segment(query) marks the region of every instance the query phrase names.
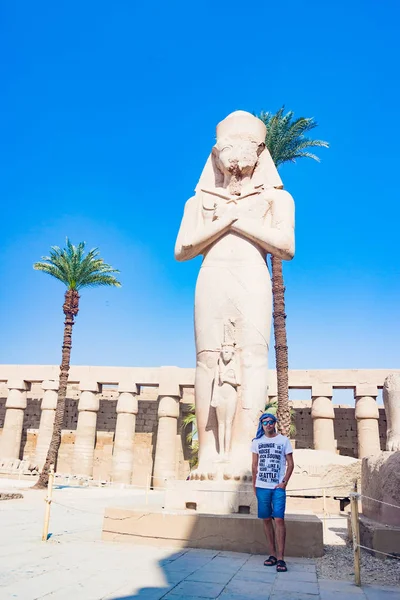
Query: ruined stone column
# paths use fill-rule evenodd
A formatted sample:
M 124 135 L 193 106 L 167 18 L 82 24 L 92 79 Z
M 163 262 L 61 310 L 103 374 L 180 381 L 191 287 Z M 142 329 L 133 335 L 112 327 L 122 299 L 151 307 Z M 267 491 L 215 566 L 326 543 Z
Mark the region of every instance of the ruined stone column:
M 157 439 L 154 466 L 154 472 L 153 487 L 163 487 L 166 479 L 176 479 L 176 453 L 177 421 L 179 416 L 180 388 L 178 378 L 179 370 L 175 367 L 160 367 L 158 421 Z
M 138 387 L 134 382 L 126 384 L 119 384 L 118 388 L 119 392 L 119 396 L 117 404 L 117 418 L 114 443 L 112 465 L 112 481 L 128 484 L 132 483 L 131 482 L 133 467 L 133 449 L 136 421 L 136 416 L 138 412 L 138 399 L 137 401 Z
M 332 401 L 333 392 L 331 384 L 320 383 L 312 384 L 312 405 L 311 414 L 313 421 L 313 444 L 315 450 L 323 450 L 331 452 L 336 452 L 336 444 L 334 434 L 334 411 Z
M 97 382 L 90 380 L 80 382 L 79 388 L 81 392 L 78 408 L 78 420 L 75 440 L 73 460 L 73 474 L 91 476 L 93 475 L 93 464 L 96 435 L 97 413 L 99 409 L 99 399 L 97 395 L 99 391 L 99 386 Z
M 0 440 L 0 458 L 19 459 L 24 417 L 24 411 L 27 405 L 27 396 L 26 392 L 30 385 L 26 381 L 16 379 L 7 381 L 8 393 L 6 404 L 6 411 L 4 424 L 2 434 Z
M 38 435 L 35 453 L 35 465 L 41 470 L 44 465 L 51 440 L 53 429 L 58 394 L 59 382 L 58 380 L 46 380 L 42 382 L 42 388 L 44 391 L 41 407 L 41 415 Z
M 355 417 L 357 421 L 358 445 L 358 458 L 362 458 L 380 452 L 379 421 L 379 412 L 376 400 L 378 391 L 376 385 L 364 384 L 356 385 L 355 394 L 356 405 L 355 408 Z

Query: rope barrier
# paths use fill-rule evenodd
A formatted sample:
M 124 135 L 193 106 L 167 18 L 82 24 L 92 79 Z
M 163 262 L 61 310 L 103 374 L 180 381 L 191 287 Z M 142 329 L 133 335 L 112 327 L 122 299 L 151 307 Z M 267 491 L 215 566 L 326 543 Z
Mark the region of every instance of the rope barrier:
M 382 552 L 382 550 L 377 550 L 374 548 L 369 548 L 366 546 L 361 546 L 361 544 L 357 544 L 359 548 L 363 548 L 365 550 L 370 550 L 373 552 L 378 552 L 378 554 L 383 554 L 386 556 L 390 556 L 390 558 L 395 558 L 398 560 L 400 560 L 400 556 L 396 556 L 395 554 L 389 554 L 386 552 Z
M 320 485 L 318 486 L 309 488 L 289 489 L 285 490 L 288 492 L 299 491 L 307 491 L 323 489 L 336 489 L 340 488 L 342 489 L 346 486 L 342 485 L 332 486 L 326 486 Z
M 61 488 L 59 487 L 74 489 L 82 489 L 82 487 L 95 487 L 95 483 L 100 485 L 97 487 L 111 487 L 115 489 L 123 489 L 127 490 L 132 489 L 142 489 L 144 490 L 149 489 L 149 486 L 130 484 L 120 484 L 113 482 L 106 482 L 99 480 L 87 480 L 88 486 L 63 484 L 59 483 L 55 484 L 54 488 Z M 342 485 L 330 486 L 319 485 L 314 487 L 302 488 L 286 489 L 288 493 L 296 492 L 335 489 L 342 489 L 346 486 Z M 226 492 L 229 490 L 219 489 L 206 489 L 204 490 L 196 490 L 194 491 L 209 492 Z M 237 493 L 249 493 L 251 490 L 231 490 Z M 157 486 L 156 488 L 152 488 L 153 491 L 159 491 L 167 489 L 166 487 L 161 487 Z M 173 480 L 177 482 L 182 481 L 200 482 L 201 480 L 192 479 L 190 480 Z M 56 479 L 64 477 L 69 480 L 68 476 L 58 475 Z M 149 474 L 148 477 L 151 480 L 157 477 Z M 228 483 L 240 483 L 232 479 L 232 481 L 228 481 Z M 168 480 L 164 478 L 165 484 Z M 248 481 L 247 484 L 251 484 L 251 481 Z M 79 480 L 79 475 L 75 477 Z
M 54 504 L 62 507 L 69 510 L 73 510 L 84 513 L 91 514 L 98 516 L 103 516 L 105 512 L 98 512 L 90 510 L 88 510 L 76 507 L 76 506 L 64 504 L 55 500 L 52 500 L 52 504 Z M 329 517 L 325 517 L 325 520 L 345 520 L 348 518 L 342 515 L 336 515 L 338 516 Z M 106 517 L 112 519 L 114 518 L 112 517 Z M 115 519 L 119 521 L 119 518 Z
M 341 485 L 331 486 L 326 486 L 321 485 L 313 487 L 305 488 L 286 489 L 287 493 L 296 492 L 306 491 L 336 489 L 344 489 L 345 486 Z M 192 491 L 209 492 L 227 492 L 231 491 L 237 494 L 241 494 L 242 493 L 247 494 L 252 492 L 252 490 L 237 490 L 215 489 L 198 489 Z M 132 489 L 149 490 L 148 486 L 143 486 L 132 484 L 121 487 L 113 486 L 113 489 L 118 490 L 127 490 Z M 73 489 L 82 489 L 83 486 L 78 486 L 58 484 L 53 487 L 56 489 L 64 488 Z M 160 491 L 167 490 L 167 487 L 160 487 L 151 488 L 151 491 Z M 170 480 L 173 481 L 187 481 L 185 480 Z M 234 481 L 229 483 L 235 483 Z M 252 482 L 246 482 L 249 484 Z M 190 480 L 193 481 L 198 481 L 196 480 Z
M 109 490 L 110 488 L 117 491 L 120 490 L 128 490 L 133 488 L 136 489 L 145 490 L 149 488 L 147 486 L 131 485 L 127 485 L 124 487 L 112 486 L 108 486 Z M 58 484 L 54 486 L 54 489 L 88 489 L 86 488 L 90 486 L 78 486 L 80 485 L 75 486 L 71 485 Z M 153 487 L 153 491 L 156 491 L 168 489 L 165 487 L 158 487 L 154 488 Z
M 303 491 L 335 489 L 343 489 L 344 487 L 343 485 L 333 486 L 324 486 L 320 485 L 318 486 L 309 488 L 287 489 L 286 488 L 286 492 L 294 492 Z M 242 493 L 247 494 L 252 493 L 252 490 L 237 490 L 215 489 L 198 489 L 192 491 L 209 492 L 224 492 L 226 493 L 231 491 L 236 494 L 240 494 Z M 159 489 L 169 489 L 167 488 L 156 488 Z
M 395 559 L 400 560 L 400 556 L 398 556 L 381 551 L 371 548 L 366 547 L 362 545 L 358 544 L 358 547 L 366 550 L 370 550 L 370 551 L 385 555 Z
M 73 510 L 84 513 L 91 514 L 102 517 L 104 516 L 104 512 L 97 512 L 91 511 L 60 503 L 53 500 L 53 502 L 52 503 L 67 509 Z M 126 520 L 131 518 L 130 514 L 129 516 L 121 517 L 117 517 L 107 516 L 107 519 L 112 520 L 117 520 L 121 521 Z
M 359 494 L 359 497 L 374 501 L 388 506 L 400 509 L 400 506 L 385 502 L 371 497 L 366 496 L 362 494 Z
M 97 515 L 99 516 L 103 516 L 104 512 L 99 512 L 89 511 L 84 509 L 78 508 L 74 506 L 62 504 L 54 500 L 52 502 L 53 505 L 57 505 L 67 509 L 69 509 L 84 513 Z

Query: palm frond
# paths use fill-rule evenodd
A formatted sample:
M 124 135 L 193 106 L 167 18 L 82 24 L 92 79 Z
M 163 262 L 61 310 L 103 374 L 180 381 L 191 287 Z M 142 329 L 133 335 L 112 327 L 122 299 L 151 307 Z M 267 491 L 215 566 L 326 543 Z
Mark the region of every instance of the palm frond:
M 194 441 L 193 439 L 197 434 L 197 424 L 195 412 L 195 404 L 188 404 L 188 411 L 183 417 L 181 426 L 182 430 L 184 430 L 190 427 L 190 428 L 186 436 L 186 441 L 192 445 Z
M 287 162 L 294 162 L 299 158 L 309 158 L 320 162 L 320 159 L 315 154 L 305 151 L 309 148 L 314 147 L 322 147 L 329 148 L 329 143 L 323 140 L 312 140 L 304 135 L 316 128 L 318 124 L 313 117 L 300 117 L 294 120 L 294 111 L 289 111 L 284 115 L 284 105 L 275 113 L 262 111 L 259 116 L 266 126 L 267 130 L 265 143 L 277 167 Z
M 79 284 L 76 289 L 81 289 L 85 287 L 112 286 L 115 287 L 121 287 L 121 283 L 114 276 L 98 272 L 93 274 L 86 277 L 84 281 Z
M 62 271 L 57 265 L 49 263 L 43 262 L 36 262 L 33 266 L 35 270 L 38 270 L 46 273 L 59 280 L 66 285 L 68 285 L 68 280 L 65 275 Z M 42 260 L 47 259 L 44 256 Z
M 85 255 L 85 242 L 81 242 L 75 247 L 67 237 L 65 248 L 61 249 L 60 247 L 56 246 L 51 247 L 49 256 L 42 257 L 42 261 L 33 264 L 34 269 L 45 272 L 61 281 L 71 290 L 79 290 L 85 287 L 108 286 L 120 287 L 121 284 L 115 275 L 120 272 L 99 257 L 99 250 L 95 248 L 91 250 Z
M 316 155 L 312 153 L 304 151 L 300 151 L 298 152 L 294 152 L 291 157 L 290 162 L 295 162 L 297 158 L 309 158 L 314 160 L 317 162 L 321 162 L 321 159 Z

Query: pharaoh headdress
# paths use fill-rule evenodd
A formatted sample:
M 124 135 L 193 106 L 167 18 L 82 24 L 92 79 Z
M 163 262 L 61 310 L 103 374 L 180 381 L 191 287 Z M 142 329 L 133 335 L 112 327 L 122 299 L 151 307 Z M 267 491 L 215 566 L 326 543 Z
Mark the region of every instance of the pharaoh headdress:
M 261 120 L 249 113 L 244 111 L 235 111 L 218 124 L 216 132 L 217 136 L 217 143 L 224 139 L 233 139 L 238 138 L 244 140 L 249 140 L 259 144 L 265 143 L 266 129 L 264 124 Z M 275 165 L 266 146 L 261 152 L 253 174 L 252 179 L 255 188 L 263 186 L 268 187 L 283 188 L 282 182 Z M 203 190 L 212 190 L 223 185 L 223 175 L 218 166 L 216 158 L 218 150 L 214 147 L 207 161 L 195 190 L 197 194 Z

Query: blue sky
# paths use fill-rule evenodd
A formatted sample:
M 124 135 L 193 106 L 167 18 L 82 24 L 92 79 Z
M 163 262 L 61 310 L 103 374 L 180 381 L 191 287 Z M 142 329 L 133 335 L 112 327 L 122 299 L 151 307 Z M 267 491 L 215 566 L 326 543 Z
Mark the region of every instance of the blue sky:
M 284 104 L 299 116 L 314 116 L 320 125 L 315 134 L 331 143 L 330 150 L 320 149 L 321 164 L 305 161 L 283 167 L 281 176 L 296 202 L 296 258 L 285 266 L 290 360 L 291 368 L 399 368 L 399 342 L 400 292 L 398 234 L 400 212 L 397 175 L 399 162 L 398 75 L 398 3 L 354 0 L 350 2 L 288 1 L 284 3 L 200 2 L 78 2 L 15 2 L 2 4 L 0 19 L 0 113 L 0 182 L 1 188 L 0 300 L 1 332 L 0 363 L 59 363 L 63 324 L 63 285 L 32 269 L 32 263 L 48 252 L 50 245 L 62 245 L 67 235 L 76 243 L 84 239 L 89 247 L 99 246 L 103 257 L 121 271 L 122 289 L 84 291 L 74 333 L 73 364 L 153 366 L 175 364 L 184 367 L 194 366 L 193 295 L 200 262 L 175 263 L 173 249 L 185 201 L 190 197 L 214 141 L 215 124 L 233 110 L 275 110 Z

